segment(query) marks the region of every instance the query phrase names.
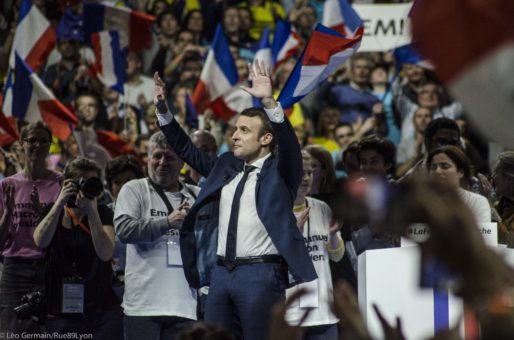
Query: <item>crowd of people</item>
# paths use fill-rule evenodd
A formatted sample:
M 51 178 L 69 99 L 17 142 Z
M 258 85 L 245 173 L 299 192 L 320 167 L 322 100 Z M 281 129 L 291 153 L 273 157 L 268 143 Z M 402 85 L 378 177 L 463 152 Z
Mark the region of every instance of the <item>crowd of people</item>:
M 0 333 L 78 332 L 99 339 L 285 339 L 371 339 L 357 302 L 358 256 L 367 250 L 397 247 L 409 224 L 423 222 L 432 230 L 430 241 L 421 245 L 422 251 L 444 262 L 460 282 L 458 293 L 475 313 L 485 339 L 513 338 L 514 272 L 502 259 L 483 244 L 476 224 L 498 222 L 498 243 L 514 248 L 514 150 L 490 155 L 488 143 L 468 118 L 464 107 L 448 93 L 431 69 L 394 59 L 392 51 L 357 53 L 299 103 L 284 109 L 276 100 L 302 50 L 275 68 L 254 59 L 259 39 L 267 26 L 273 32 L 277 20 L 289 20 L 305 44 L 323 15 L 323 0 L 175 1 L 170 0 L 124 1 L 124 6 L 155 16 L 150 49 L 127 54 L 126 80 L 121 93 L 105 86 L 89 70 L 94 56 L 86 42 L 81 24 L 81 1 L 59 7 L 56 1 L 34 0 L 34 4 L 57 28 L 57 45 L 38 75 L 58 99 L 75 113 L 79 123 L 67 140 L 58 140 L 44 123 L 18 123 L 20 139 L 2 144 L 0 158 Z M 218 21 L 227 37 L 238 72 L 241 96 L 250 94 L 259 104 L 226 121 L 209 109 L 198 113 L 198 124 L 189 119 L 186 97 L 194 94 Z M 18 1 L 5 1 L 0 14 L 0 75 L 6 73 L 19 10 Z M 99 129 L 117 134 L 131 153 L 113 157 L 98 141 Z M 400 324 L 390 326 L 376 307 L 386 338 L 404 339 Z M 457 328 L 437 336 L 447 339 L 459 338 Z M 498 158 L 493 166 L 488 163 L 491 156 Z

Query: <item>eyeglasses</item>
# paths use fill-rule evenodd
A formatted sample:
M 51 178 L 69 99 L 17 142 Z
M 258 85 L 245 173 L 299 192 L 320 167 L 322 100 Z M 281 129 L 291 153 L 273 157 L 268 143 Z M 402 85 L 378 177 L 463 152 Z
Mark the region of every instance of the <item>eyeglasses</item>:
M 49 146 L 51 143 L 52 142 L 46 139 L 29 138 L 27 139 L 23 139 L 22 141 L 30 145 L 35 145 L 37 144 L 39 146 Z

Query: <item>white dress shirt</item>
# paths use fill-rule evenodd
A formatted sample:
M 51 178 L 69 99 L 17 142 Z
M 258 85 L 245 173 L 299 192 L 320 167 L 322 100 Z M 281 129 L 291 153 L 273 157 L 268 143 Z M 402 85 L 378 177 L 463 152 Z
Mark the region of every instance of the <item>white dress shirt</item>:
M 249 174 L 242 193 L 240 203 L 237 227 L 236 252 L 236 257 L 242 257 L 279 254 L 257 213 L 255 189 L 263 164 L 272 154 L 268 154 L 251 164 L 257 168 Z M 223 187 L 221 194 L 219 212 L 219 222 L 217 254 L 221 256 L 225 255 L 228 228 L 233 198 L 238 184 L 244 175 L 244 171 L 241 171 L 236 177 Z
M 257 168 L 249 174 L 242 193 L 240 203 L 237 228 L 236 251 L 236 257 L 243 257 L 279 254 L 257 213 L 255 190 L 262 166 L 271 153 L 270 153 L 251 164 Z M 220 201 L 217 256 L 225 256 L 228 226 L 230 217 L 232 203 L 236 188 L 244 174 L 243 170 L 222 188 Z M 264 109 L 268 117 L 272 122 L 279 123 L 283 122 L 285 118 L 283 110 L 279 102 L 277 107 L 273 109 Z M 162 114 L 157 111 L 158 120 L 160 125 L 167 125 L 174 119 L 173 115 L 169 112 Z

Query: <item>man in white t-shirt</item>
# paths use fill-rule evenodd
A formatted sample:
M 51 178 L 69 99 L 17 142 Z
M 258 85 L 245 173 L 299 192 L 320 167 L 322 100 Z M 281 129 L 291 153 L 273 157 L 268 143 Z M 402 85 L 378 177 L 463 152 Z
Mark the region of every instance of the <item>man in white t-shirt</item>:
M 197 291 L 189 287 L 184 274 L 180 253 L 179 236 L 183 221 L 199 190 L 197 187 L 181 184 L 178 179 L 183 163 L 169 146 L 162 132 L 158 132 L 151 137 L 149 147 L 148 178 L 132 180 L 124 185 L 119 194 L 116 204 L 114 222 L 118 238 L 127 245 L 125 276 L 125 290 L 123 299 L 125 339 L 173 339 L 179 331 L 196 319 Z

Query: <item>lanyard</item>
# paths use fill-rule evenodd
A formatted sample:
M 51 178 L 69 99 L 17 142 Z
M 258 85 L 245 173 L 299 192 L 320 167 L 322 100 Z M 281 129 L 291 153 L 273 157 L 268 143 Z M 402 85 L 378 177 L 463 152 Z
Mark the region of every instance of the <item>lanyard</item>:
M 82 229 L 90 236 L 91 236 L 91 232 L 89 228 L 81 222 L 78 218 L 69 207 L 66 207 L 66 210 L 75 223 Z
M 165 205 L 168 211 L 168 215 L 172 213 L 174 209 L 165 193 L 163 189 L 149 178 L 148 179 L 148 180 L 151 185 L 155 190 Z M 180 204 L 184 203 L 185 198 L 185 194 L 184 196 L 180 191 L 181 199 Z
M 307 221 L 307 239 L 309 243 L 310 237 L 310 211 L 309 214 Z M 306 209 L 310 208 L 309 207 L 308 201 L 309 200 L 305 199 Z

